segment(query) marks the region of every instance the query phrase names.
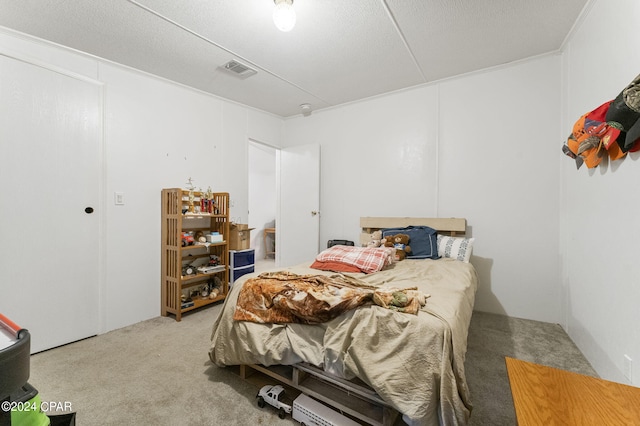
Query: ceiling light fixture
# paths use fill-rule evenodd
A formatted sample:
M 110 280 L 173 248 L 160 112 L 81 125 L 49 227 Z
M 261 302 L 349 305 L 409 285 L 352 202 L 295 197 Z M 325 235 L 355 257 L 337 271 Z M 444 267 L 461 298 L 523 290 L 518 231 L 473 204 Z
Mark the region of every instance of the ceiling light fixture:
M 293 8 L 293 0 L 274 0 L 275 6 L 273 13 L 273 20 L 276 27 L 280 30 L 284 32 L 288 32 L 295 26 L 296 20 L 296 16 L 295 11 Z

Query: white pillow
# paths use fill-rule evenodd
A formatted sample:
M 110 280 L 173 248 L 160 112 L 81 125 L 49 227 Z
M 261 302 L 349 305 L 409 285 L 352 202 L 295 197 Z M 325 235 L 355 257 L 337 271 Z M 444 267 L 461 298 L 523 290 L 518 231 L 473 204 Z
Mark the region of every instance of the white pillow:
M 468 263 L 471 257 L 474 240 L 474 238 L 456 237 L 445 236 L 443 235 L 437 235 L 438 254 L 440 257 L 451 258 Z

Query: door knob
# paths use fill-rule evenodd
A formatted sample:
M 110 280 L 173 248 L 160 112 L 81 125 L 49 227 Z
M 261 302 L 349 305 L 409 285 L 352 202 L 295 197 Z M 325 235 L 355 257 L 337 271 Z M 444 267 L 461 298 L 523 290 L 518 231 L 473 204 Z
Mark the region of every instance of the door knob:
M 318 215 L 320 213 L 317 211 L 311 211 L 311 215 L 314 216 Z
M 91 207 L 87 207 L 84 209 L 85 213 L 90 214 L 94 212 L 94 209 Z

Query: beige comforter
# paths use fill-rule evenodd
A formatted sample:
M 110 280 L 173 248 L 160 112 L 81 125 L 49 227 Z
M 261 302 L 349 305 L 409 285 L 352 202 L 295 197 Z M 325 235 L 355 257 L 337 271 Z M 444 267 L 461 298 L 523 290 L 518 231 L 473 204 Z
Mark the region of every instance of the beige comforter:
M 219 366 L 243 364 L 288 365 L 304 362 L 323 367 L 329 373 L 348 379 L 358 377 L 373 388 L 378 395 L 403 414 L 406 423 L 420 425 L 463 425 L 468 423 L 471 406 L 464 370 L 468 328 L 472 312 L 477 284 L 477 275 L 472 265 L 451 259 L 404 260 L 383 271 L 369 275 L 349 273 L 370 285 L 401 288 L 417 286 L 418 290 L 431 295 L 426 304 L 417 315 L 407 315 L 373 305 L 369 305 L 348 311 L 325 323 L 313 325 L 299 324 L 261 324 L 253 322 L 233 320 L 235 306 L 242 284 L 250 275 L 244 277 L 235 283 L 224 304 L 223 311 L 214 324 L 209 355 L 212 362 Z M 298 274 L 336 274 L 313 269 L 301 265 L 286 269 Z

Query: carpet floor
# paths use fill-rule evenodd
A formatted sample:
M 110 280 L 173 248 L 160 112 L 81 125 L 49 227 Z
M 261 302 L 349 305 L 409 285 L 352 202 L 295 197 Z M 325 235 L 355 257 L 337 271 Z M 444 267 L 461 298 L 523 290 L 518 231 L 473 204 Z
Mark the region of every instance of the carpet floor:
M 98 336 L 32 355 L 30 384 L 38 390 L 43 401 L 51 402 L 51 407 L 67 407 L 76 412 L 78 425 L 285 425 L 297 424 L 290 417 L 280 420 L 275 410 L 257 408 L 255 397 L 258 387 L 240 379 L 232 369 L 215 367 L 208 359 L 209 340 L 212 326 L 223 304 L 218 304 L 183 316 L 181 323 L 166 317 L 158 317 Z M 515 417 L 504 359 L 508 356 L 589 375 L 597 375 L 568 336 L 559 325 L 475 312 L 471 322 L 465 369 L 474 407 L 470 425 L 515 425 Z

